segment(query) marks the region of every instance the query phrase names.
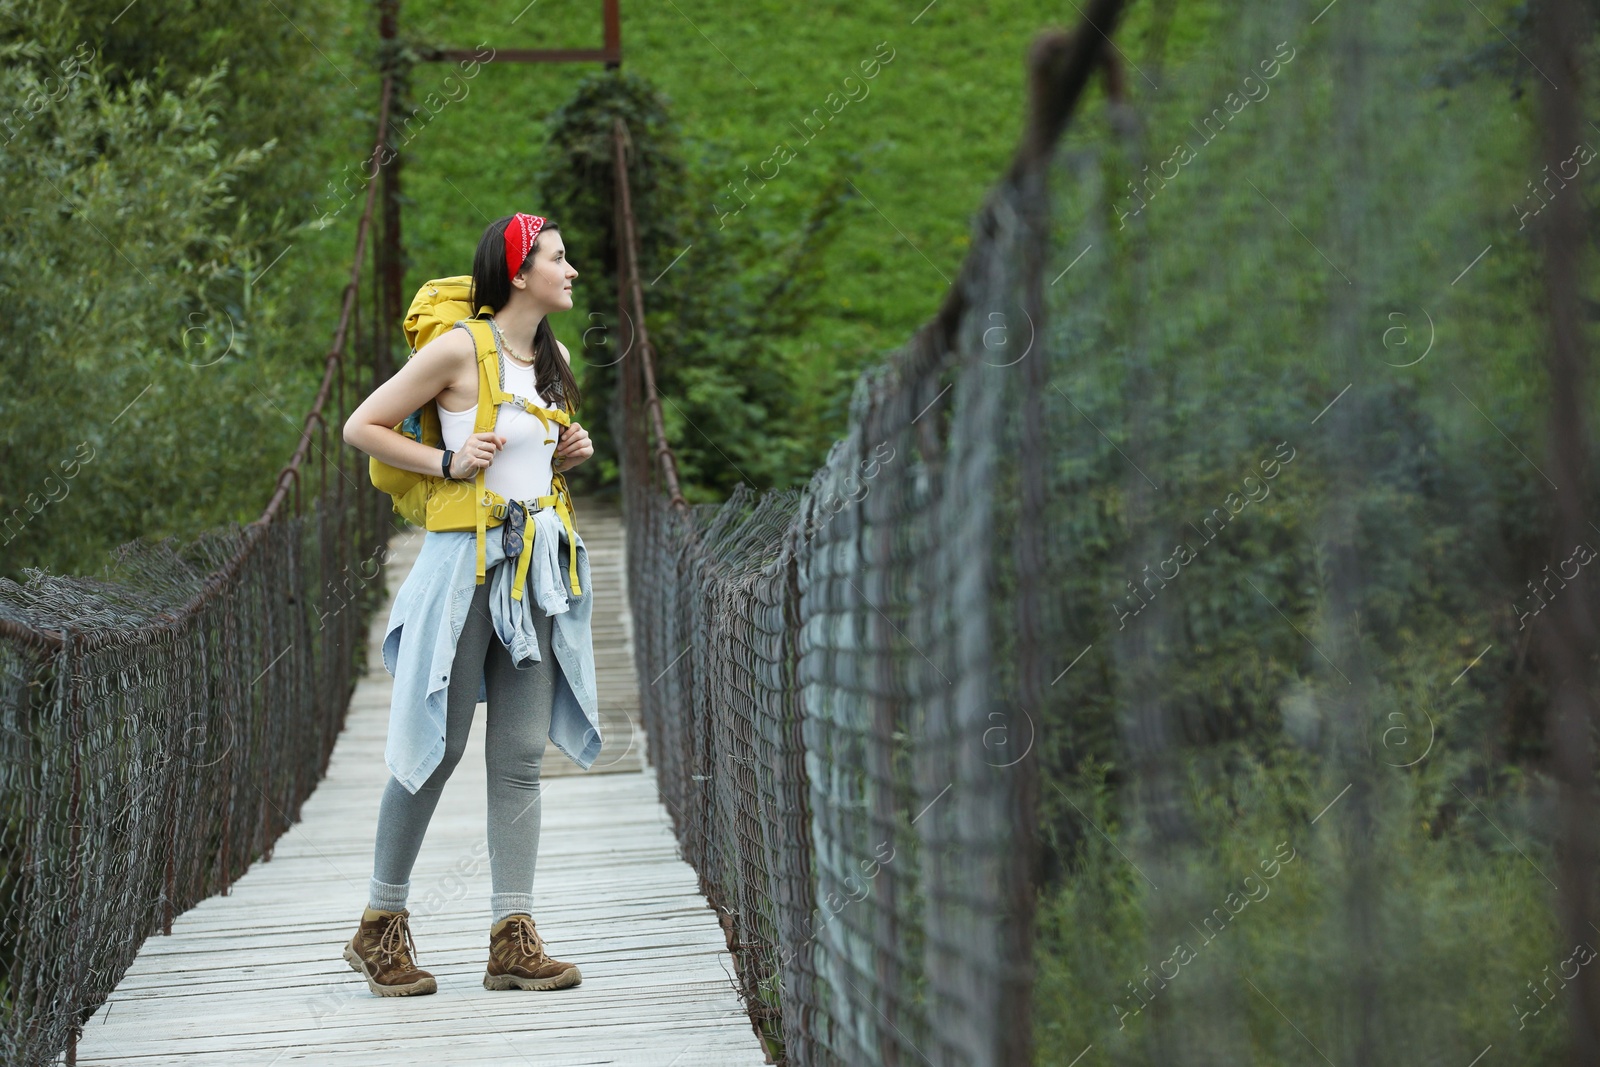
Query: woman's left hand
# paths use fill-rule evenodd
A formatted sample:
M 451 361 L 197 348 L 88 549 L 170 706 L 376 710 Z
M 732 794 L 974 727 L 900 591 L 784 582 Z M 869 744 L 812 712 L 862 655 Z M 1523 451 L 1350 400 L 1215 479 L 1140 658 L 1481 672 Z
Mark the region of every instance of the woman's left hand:
M 561 472 L 569 470 L 592 456 L 594 451 L 589 435 L 575 420 L 561 433 L 553 461 L 554 471 Z

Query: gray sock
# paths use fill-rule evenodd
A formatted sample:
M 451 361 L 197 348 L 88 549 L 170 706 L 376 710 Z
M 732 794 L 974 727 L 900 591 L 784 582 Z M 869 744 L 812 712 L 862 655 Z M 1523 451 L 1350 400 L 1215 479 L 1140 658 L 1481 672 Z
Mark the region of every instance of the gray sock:
M 397 911 L 403 910 L 406 906 L 410 881 L 397 885 L 385 883 L 372 876 L 369 880 L 369 899 L 368 906 L 374 910 Z
M 490 900 L 492 915 L 491 924 L 496 923 L 513 913 L 523 913 L 532 916 L 533 897 L 531 893 L 492 893 Z

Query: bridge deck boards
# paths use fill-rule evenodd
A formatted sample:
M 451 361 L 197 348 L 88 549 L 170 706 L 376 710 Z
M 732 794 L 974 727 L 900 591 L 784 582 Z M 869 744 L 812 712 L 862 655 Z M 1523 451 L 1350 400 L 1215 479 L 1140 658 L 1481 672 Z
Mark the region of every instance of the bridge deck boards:
M 378 654 L 389 605 L 373 617 L 367 675 L 360 681 L 326 776 L 267 862 L 257 862 L 225 895 L 208 898 L 175 919 L 172 936 L 152 935 L 109 999 L 87 1023 L 76 1050 L 78 1064 L 374 1065 L 378 1064 L 699 1065 L 759 1065 L 766 1061 L 732 983 L 733 966 L 722 933 L 675 841 L 644 754 L 626 608 L 621 516 L 591 505 L 579 515 L 596 587 L 595 647 L 603 712 L 604 751 L 588 773 L 548 747 L 534 916 L 553 956 L 579 963 L 585 977 L 579 987 L 547 992 L 486 990 L 480 985 L 487 951 L 490 879 L 485 847 L 484 707 L 478 708 L 467 753 L 447 784 L 414 868 L 410 901 L 418 963 L 438 977 L 438 993 L 419 997 L 376 998 L 339 955 L 365 904 L 379 796 L 388 777 L 383 758 L 391 683 Z M 421 533 L 397 535 L 388 565 L 391 600 L 415 557 Z

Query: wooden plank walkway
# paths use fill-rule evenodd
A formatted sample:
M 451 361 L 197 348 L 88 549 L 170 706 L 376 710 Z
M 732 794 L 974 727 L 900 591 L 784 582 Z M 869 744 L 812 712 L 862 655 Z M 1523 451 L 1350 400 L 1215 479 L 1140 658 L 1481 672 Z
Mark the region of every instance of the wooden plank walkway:
M 582 772 L 553 746 L 547 748 L 535 917 L 553 955 L 581 965 L 582 984 L 557 991 L 487 991 L 480 985 L 488 946 L 490 876 L 486 851 L 486 779 L 482 754 L 485 708 L 479 705 L 467 751 L 445 788 L 412 874 L 411 909 L 418 964 L 437 975 L 437 994 L 380 999 L 340 957 L 366 903 L 379 799 L 388 776 L 383 758 L 391 682 L 378 653 L 390 606 L 373 617 L 367 676 L 360 682 L 326 777 L 303 806 L 302 820 L 279 839 L 269 862 L 258 862 L 223 895 L 207 899 L 175 919 L 172 936 L 152 935 L 106 1004 L 88 1022 L 76 1049 L 78 1064 L 377 1065 L 381 1064 L 676 1065 L 758 1065 L 767 1062 L 733 985 L 733 965 L 722 932 L 677 844 L 644 754 L 626 606 L 622 524 L 618 512 L 580 503 L 579 519 L 596 588 L 595 643 L 605 743 L 593 769 Z M 415 557 L 422 533 L 411 530 L 392 541 L 390 602 Z

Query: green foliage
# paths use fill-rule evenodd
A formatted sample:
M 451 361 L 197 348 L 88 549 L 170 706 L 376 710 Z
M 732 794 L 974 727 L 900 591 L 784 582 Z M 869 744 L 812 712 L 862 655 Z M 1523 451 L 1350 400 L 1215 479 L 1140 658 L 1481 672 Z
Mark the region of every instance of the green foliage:
M 968 246 L 971 212 L 1011 156 L 1021 125 L 1025 48 L 1040 28 L 1061 22 L 1062 8 L 1037 0 L 986 4 L 981 35 L 959 10 L 935 7 L 915 18 L 886 0 L 825 10 L 763 3 L 712 21 L 669 5 L 624 7 L 625 72 L 645 80 L 674 125 L 681 176 L 637 183 L 634 196 L 646 251 L 642 264 L 653 337 L 660 351 L 664 415 L 696 500 L 719 499 L 732 484 L 799 485 L 842 431 L 855 378 L 932 316 Z M 406 292 L 430 277 L 464 271 L 477 235 L 488 219 L 520 208 L 560 221 L 569 248 L 599 221 L 609 231 L 609 181 L 591 181 L 610 148 L 575 146 L 572 121 L 552 136 L 556 113 L 587 79 L 585 67 L 493 62 L 472 83 L 472 97 L 446 110 L 408 149 L 406 179 Z M 611 258 L 591 244 L 574 257 L 576 310 L 552 323 L 583 369 L 586 409 L 581 420 L 597 439 L 597 456 L 573 475 L 578 484 L 612 478 L 605 441 L 608 362 L 618 354 Z M 598 14 L 593 8 L 536 5 L 511 27 L 498 7 L 472 4 L 406 10 L 401 29 L 408 40 L 467 47 L 489 40 L 498 48 L 597 44 Z M 639 100 L 632 89 L 588 89 L 590 99 Z M 418 67 L 417 92 L 442 71 Z M 866 78 L 861 66 L 879 56 L 893 56 Z M 679 382 L 679 366 L 701 368 Z M 599 119 L 580 127 L 598 137 Z M 548 157 L 572 161 L 570 174 Z
M 1421 2 L 1345 14 L 1358 25 L 1268 18 L 1265 6 L 1213 23 L 1204 7 L 1172 14 L 1137 8 L 1118 42 L 1162 92 L 1133 79 L 1139 133 L 1120 140 L 1097 102 L 1086 109 L 1062 156 L 1048 340 L 1055 373 L 1044 398 L 1051 439 L 1048 587 L 1060 662 L 1037 728 L 1044 835 L 1036 1006 L 1037 1063 L 1069 1063 L 1092 1043 L 1100 1063 L 1320 1063 L 1313 1045 L 1334 1062 L 1469 1063 L 1489 1046 L 1520 1063 L 1561 1063 L 1566 1027 L 1560 1003 L 1518 1025 L 1528 986 L 1573 949 L 1556 916 L 1554 787 L 1546 774 L 1547 667 L 1522 618 L 1551 555 L 1544 413 L 1548 403 L 1537 242 L 1507 209 L 1539 167 L 1527 103 L 1485 54 L 1499 54 L 1499 34 L 1444 5 Z M 1135 989 L 1281 841 L 1301 857 L 1169 983 Z M 1296 52 L 1263 95 L 1205 136 L 1193 126 L 1286 37 Z M 1340 66 L 1343 34 L 1375 45 L 1364 67 Z M 1273 477 L 1260 467 L 1282 445 L 1296 453 Z M 1165 68 L 1147 65 L 1146 45 L 1166 39 Z M 1593 600 L 1592 583 L 1550 589 Z M 1194 558 L 1160 570 L 1182 543 Z M 1174 144 L 1197 146 L 1177 168 Z
M 748 228 L 724 232 L 720 220 L 694 209 L 709 197 L 707 165 L 690 168 L 666 99 L 644 79 L 621 72 L 585 77 L 570 100 L 552 114 L 537 182 L 563 227 L 564 239 L 579 261 L 608 265 L 587 287 L 586 300 L 603 326 L 585 331 L 589 375 L 584 382 L 592 410 L 608 410 L 620 361 L 636 357 L 633 315 L 616 322 L 615 247 L 612 123 L 620 117 L 628 126 L 630 202 L 636 223 L 651 342 L 657 354 L 657 387 L 662 399 L 663 419 L 691 499 L 718 500 L 741 481 L 758 488 L 793 486 L 808 478 L 829 428 L 819 424 L 817 408 L 795 402 L 807 393 L 802 369 L 791 366 L 779 346 L 780 339 L 806 329 L 819 278 L 818 250 L 837 229 L 833 217 L 845 194 L 837 187 L 823 188 L 796 235 L 773 256 L 765 237 Z M 600 453 L 615 453 L 609 434 L 592 431 Z
M 213 100 L 222 120 L 210 134 L 219 155 L 226 157 L 272 142 L 278 146 L 267 164 L 252 171 L 248 202 L 260 226 L 285 209 L 293 223 L 301 221 L 309 191 L 323 188 L 335 154 L 347 150 L 333 128 L 320 128 L 330 117 L 351 107 L 376 108 L 375 84 L 350 50 L 368 47 L 375 34 L 367 3 L 318 4 L 295 0 L 243 5 L 222 0 L 160 1 L 86 0 L 56 5 L 44 0 L 7 0 L 15 5 L 21 30 L 8 25 L 0 40 L 50 32 L 56 51 L 70 50 L 79 40 L 93 45 L 109 91 L 123 91 L 142 79 L 158 91 L 181 88 L 194 78 L 218 72 Z
M 11 4 L 0 9 L 0 99 L 19 102 L 4 127 L 0 190 L 9 208 L 0 229 L 0 298 L 7 308 L 0 371 L 0 517 L 6 577 L 37 564 L 59 572 L 95 572 L 110 549 L 139 536 L 189 535 L 222 521 L 253 519 L 268 499 L 275 474 L 290 454 L 332 330 L 338 296 L 318 256 L 348 257 L 348 227 L 322 238 L 304 231 L 316 171 L 333 145 L 283 152 L 276 133 L 300 138 L 301 123 L 334 110 L 334 98 L 313 95 L 296 110 L 278 106 L 286 76 L 299 72 L 312 95 L 325 84 L 314 68 L 329 63 L 270 7 L 242 19 L 218 4 L 185 11 L 162 5 L 89 5 Z
M 1354 983 L 1339 917 L 1344 910 L 1352 843 L 1326 820 L 1306 826 L 1332 791 L 1318 789 L 1309 759 L 1286 751 L 1267 762 L 1242 753 L 1230 758 L 1226 782 L 1196 766 L 1189 796 L 1195 798 L 1203 849 L 1186 850 L 1157 867 L 1129 847 L 1102 765 L 1085 764 L 1065 787 L 1085 814 L 1119 842 L 1122 854 L 1097 835 L 1083 845 L 1081 873 L 1044 900 L 1038 918 L 1039 974 L 1036 986 L 1038 1063 L 1066 1063 L 1092 1042 L 1102 1062 L 1129 1065 L 1169 1061 L 1173 1029 L 1190 1045 L 1226 1062 L 1289 1063 L 1316 1060 L 1307 1039 L 1335 1058 L 1338 991 Z M 1467 1062 L 1491 1043 L 1516 1050 L 1517 1063 L 1557 1063 L 1563 1035 L 1559 1012 L 1540 1012 L 1521 1029 L 1510 1007 L 1545 967 L 1567 954 L 1549 911 L 1545 884 L 1516 852 L 1456 835 L 1434 836 L 1421 815 L 1430 805 L 1425 777 L 1396 775 L 1382 781 L 1384 818 L 1374 837 L 1379 894 L 1396 905 L 1382 912 L 1379 943 L 1386 1032 L 1404 1037 L 1383 1050 L 1385 1061 L 1434 1064 Z M 1283 842 L 1296 856 L 1266 877 Z M 1180 967 L 1167 963 L 1182 943 L 1194 958 Z M 1159 891 L 1132 864 L 1156 879 Z

